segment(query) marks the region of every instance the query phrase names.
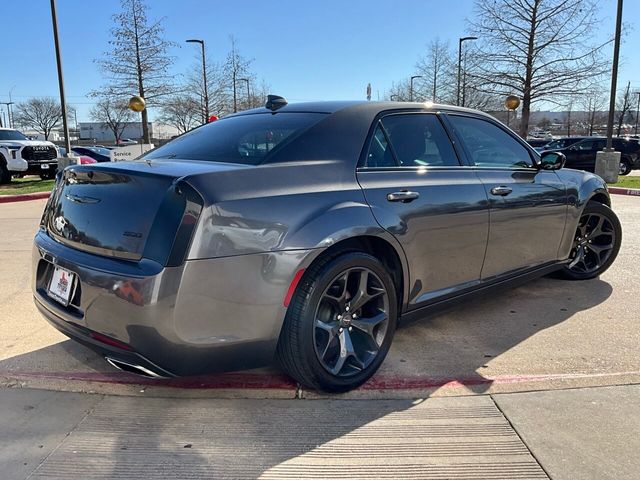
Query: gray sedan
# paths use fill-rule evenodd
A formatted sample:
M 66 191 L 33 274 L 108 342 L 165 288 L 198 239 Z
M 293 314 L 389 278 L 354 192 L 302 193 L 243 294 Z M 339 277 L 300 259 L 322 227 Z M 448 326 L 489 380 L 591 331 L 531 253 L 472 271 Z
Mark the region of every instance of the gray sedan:
M 552 151 L 540 156 L 513 132 L 488 115 L 468 109 L 419 103 L 369 102 L 331 102 L 288 105 L 282 97 L 271 96 L 265 107 L 229 116 L 181 136 L 135 161 L 67 167 L 60 175 L 44 212 L 33 250 L 33 291 L 37 308 L 57 329 L 97 351 L 117 368 L 160 378 L 258 367 L 274 361 L 302 385 L 329 391 L 343 391 L 359 386 L 375 373 L 385 358 L 398 325 L 474 295 L 489 295 L 501 288 L 552 272 L 575 280 L 595 278 L 612 264 L 619 250 L 622 232 L 603 180 L 592 174 L 563 168 L 564 156 Z

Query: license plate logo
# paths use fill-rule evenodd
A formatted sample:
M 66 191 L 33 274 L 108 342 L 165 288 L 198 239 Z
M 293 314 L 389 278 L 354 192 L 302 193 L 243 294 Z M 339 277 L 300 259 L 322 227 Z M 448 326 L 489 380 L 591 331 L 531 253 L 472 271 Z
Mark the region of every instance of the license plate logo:
M 48 170 L 49 168 L 49 164 L 42 164 L 41 167 L 42 170 Z
M 49 286 L 48 292 L 49 296 L 66 306 L 68 306 L 74 284 L 75 274 L 59 267 L 55 267 Z

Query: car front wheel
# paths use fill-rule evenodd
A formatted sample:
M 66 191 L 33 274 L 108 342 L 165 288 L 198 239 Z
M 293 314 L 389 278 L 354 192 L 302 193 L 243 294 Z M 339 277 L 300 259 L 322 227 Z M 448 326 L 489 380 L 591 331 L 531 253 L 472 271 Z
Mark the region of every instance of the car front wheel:
M 620 248 L 622 236 L 622 231 L 620 223 L 615 213 L 606 205 L 592 201 L 587 204 L 580 218 L 574 237 L 572 249 L 570 255 L 570 261 L 561 272 L 564 277 L 573 280 L 582 280 L 594 278 L 606 271 L 616 258 Z
M 277 356 L 280 364 L 286 372 L 301 384 L 318 390 L 341 392 L 355 388 L 370 378 L 380 366 L 389 350 L 397 322 L 397 298 L 393 281 L 382 263 L 371 255 L 360 252 L 350 252 L 320 260 L 306 271 L 299 284 L 289 306 L 278 345 Z
M 621 160 L 619 168 L 619 175 L 628 175 L 631 171 L 632 170 L 631 166 L 628 161 L 622 160 Z
M 11 178 L 12 178 L 11 174 L 7 168 L 6 165 L 6 161 L 2 155 L 0 155 L 0 184 L 7 184 L 11 182 Z

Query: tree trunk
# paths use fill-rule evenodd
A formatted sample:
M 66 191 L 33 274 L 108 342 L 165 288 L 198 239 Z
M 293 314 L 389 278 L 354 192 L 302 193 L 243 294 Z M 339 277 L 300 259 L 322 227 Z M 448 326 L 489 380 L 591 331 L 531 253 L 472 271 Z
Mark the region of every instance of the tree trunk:
M 523 87 L 522 112 L 519 133 L 522 138 L 526 140 L 528 132 L 531 106 L 531 88 L 533 77 L 533 65 L 535 50 L 535 42 L 537 22 L 537 11 L 539 0 L 535 0 L 532 7 L 531 26 L 529 33 L 527 52 L 525 79 Z

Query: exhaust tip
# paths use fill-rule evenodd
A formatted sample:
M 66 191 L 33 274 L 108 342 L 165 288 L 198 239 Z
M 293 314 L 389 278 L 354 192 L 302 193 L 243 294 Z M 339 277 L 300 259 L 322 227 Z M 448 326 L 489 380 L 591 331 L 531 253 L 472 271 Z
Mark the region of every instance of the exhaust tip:
M 120 360 L 108 357 L 105 357 L 106 361 L 111 365 L 119 370 L 131 373 L 149 378 L 165 378 L 164 376 L 152 371 L 145 367 L 138 365 L 133 364 Z

